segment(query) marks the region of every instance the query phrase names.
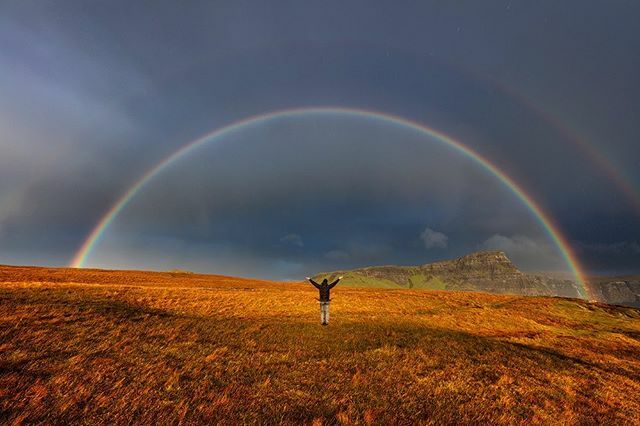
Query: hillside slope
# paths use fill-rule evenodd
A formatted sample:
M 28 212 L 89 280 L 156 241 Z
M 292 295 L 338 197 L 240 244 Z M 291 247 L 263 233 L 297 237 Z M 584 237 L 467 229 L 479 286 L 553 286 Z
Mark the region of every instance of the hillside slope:
M 338 286 L 332 292 L 331 318 L 329 327 L 318 326 L 317 290 L 304 283 L 279 283 L 194 274 L 0 267 L 0 422 L 6 424 L 34 423 L 145 424 L 228 424 L 251 423 L 318 424 L 477 424 L 552 423 L 581 424 L 637 424 L 640 420 L 640 310 L 558 298 L 507 296 L 471 292 L 361 289 Z
M 518 270 L 502 251 L 475 253 L 452 260 L 444 261 L 416 266 L 376 266 L 347 271 L 336 271 L 317 274 L 315 279 L 332 278 L 343 275 L 343 285 L 361 287 L 390 288 L 421 288 L 425 289 L 479 291 L 499 294 L 538 295 L 572 297 L 585 297 L 574 281 L 537 275 L 525 274 Z

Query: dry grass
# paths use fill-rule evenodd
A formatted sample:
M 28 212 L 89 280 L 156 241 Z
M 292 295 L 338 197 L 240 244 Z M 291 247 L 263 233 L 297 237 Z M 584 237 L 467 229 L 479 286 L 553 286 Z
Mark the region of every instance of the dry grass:
M 332 290 L 331 324 L 321 328 L 315 291 L 311 286 L 298 283 L 274 283 L 195 274 L 87 271 L 57 269 L 0 267 L 0 422 L 11 424 L 29 423 L 144 424 L 240 423 L 335 424 L 494 423 L 637 424 L 640 420 L 640 311 L 565 299 L 500 296 L 477 293 L 339 288 Z

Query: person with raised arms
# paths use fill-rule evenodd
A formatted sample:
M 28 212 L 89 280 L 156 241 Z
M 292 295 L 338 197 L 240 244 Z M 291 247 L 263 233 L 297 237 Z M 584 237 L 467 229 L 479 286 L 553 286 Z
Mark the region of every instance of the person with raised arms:
M 329 284 L 326 278 L 319 284 L 309 277 L 305 277 L 311 284 L 319 290 L 319 294 L 320 312 L 321 324 L 324 326 L 328 325 L 329 317 L 329 305 L 331 300 L 330 297 L 330 290 L 344 277 L 340 276 L 333 282 Z

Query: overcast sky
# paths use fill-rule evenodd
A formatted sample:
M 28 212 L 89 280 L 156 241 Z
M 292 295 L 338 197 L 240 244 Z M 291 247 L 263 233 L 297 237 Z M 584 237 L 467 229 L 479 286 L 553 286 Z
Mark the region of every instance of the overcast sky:
M 334 106 L 374 110 L 414 120 L 450 135 L 486 157 L 520 184 L 557 224 L 588 271 L 596 273 L 640 273 L 640 3 L 633 1 L 443 2 L 257 2 L 72 1 L 56 2 L 19 0 L 0 3 L 0 264 L 67 265 L 102 214 L 146 171 L 185 144 L 221 126 L 249 116 L 287 108 Z M 173 164 L 149 184 L 122 212 L 88 259 L 87 266 L 193 270 L 270 278 L 296 279 L 319 271 L 387 263 L 418 264 L 484 249 L 504 249 L 518 265 L 527 270 L 561 270 L 566 268 L 551 240 L 521 201 L 477 164 L 425 135 L 373 119 L 329 115 L 282 118 L 215 141 Z

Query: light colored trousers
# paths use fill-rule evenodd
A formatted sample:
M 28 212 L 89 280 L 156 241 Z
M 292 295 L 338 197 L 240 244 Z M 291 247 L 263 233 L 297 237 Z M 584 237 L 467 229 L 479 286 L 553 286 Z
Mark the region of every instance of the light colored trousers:
M 330 302 L 322 302 L 321 300 L 320 305 L 320 314 L 321 324 L 323 325 L 327 325 L 329 320 L 329 306 Z

